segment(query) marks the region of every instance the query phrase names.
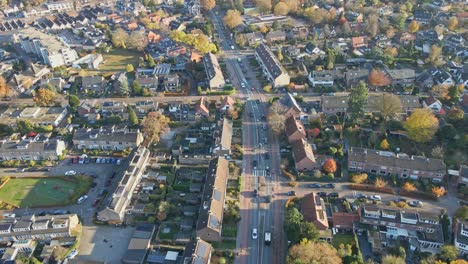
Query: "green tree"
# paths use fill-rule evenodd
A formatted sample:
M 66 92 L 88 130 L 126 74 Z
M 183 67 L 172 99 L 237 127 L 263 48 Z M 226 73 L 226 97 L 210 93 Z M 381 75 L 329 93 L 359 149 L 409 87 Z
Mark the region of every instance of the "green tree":
M 330 70 L 332 70 L 333 69 L 335 64 L 336 58 L 337 53 L 336 50 L 328 48 L 327 51 L 326 68 Z
M 39 106 L 50 106 L 56 103 L 56 93 L 48 89 L 44 88 L 39 88 L 36 93 L 36 94 L 33 99 Z
M 468 221 L 468 206 L 466 205 L 460 207 L 455 211 L 454 216 L 454 218 L 463 221 Z
M 454 124 L 458 123 L 459 121 L 463 120 L 464 116 L 464 111 L 461 109 L 457 107 L 452 107 L 447 113 L 447 117 L 448 121 Z
M 150 55 L 148 57 L 148 66 L 152 68 L 155 67 L 156 64 L 153 57 Z
M 453 245 L 448 244 L 441 247 L 441 257 L 446 260 L 451 261 L 456 260 L 459 254 L 459 252 L 458 248 Z
M 22 120 L 20 119 L 16 121 L 16 129 L 19 133 L 24 134 L 25 134 L 34 130 L 34 126 L 31 121 L 27 120 Z
M 301 239 L 307 239 L 310 241 L 318 241 L 320 235 L 315 225 L 311 222 L 302 222 L 300 226 L 300 229 Z
M 140 95 L 142 94 L 142 90 L 141 86 L 137 80 L 134 80 L 132 84 L 132 88 L 134 96 L 135 95 Z
M 287 212 L 286 213 L 285 221 L 286 231 L 288 239 L 289 240 L 293 243 L 296 243 L 300 241 L 302 235 L 301 232 L 301 226 L 303 218 L 303 216 L 299 211 L 297 208 L 293 207 L 294 208 L 288 208 Z
M 363 110 L 363 106 L 364 106 L 368 98 L 368 90 L 365 83 L 364 82 L 360 82 L 359 84 L 351 88 L 348 105 L 349 103 L 349 110 L 354 117 L 359 117 L 363 115 L 364 114 Z
M 130 94 L 128 81 L 129 80 L 125 79 L 120 82 L 120 88 L 119 86 L 120 90 L 119 93 L 123 96 L 128 96 Z
M 453 125 L 449 124 L 444 124 L 440 129 L 438 134 L 441 140 L 446 141 L 444 142 L 449 142 L 453 140 L 457 134 L 457 131 Z
M 12 128 L 12 127 L 8 126 L 10 125 L 4 124 L 0 124 L 0 137 L 4 137 L 9 136 L 14 132 Z
M 111 40 L 114 47 L 121 48 L 126 48 L 126 43 L 128 40 L 129 36 L 123 29 L 119 28 L 112 34 Z
M 69 96 L 69 102 L 70 108 L 71 106 L 74 110 L 75 109 L 79 106 L 80 102 L 79 98 L 78 97 L 78 96 L 72 94 L 72 95 Z
M 416 109 L 406 120 L 403 125 L 407 133 L 408 138 L 416 142 L 425 143 L 431 141 L 438 128 L 438 119 L 434 115 L 430 109 L 422 108 L 424 109 Z
M 448 98 L 449 96 L 448 102 L 452 104 L 456 104 L 459 103 L 460 97 L 460 90 L 458 86 L 457 85 L 453 85 L 448 88 Z
M 131 126 L 135 126 L 139 124 L 138 118 L 135 111 L 134 111 L 133 107 L 132 107 L 129 105 L 127 106 L 129 118 L 129 122 Z

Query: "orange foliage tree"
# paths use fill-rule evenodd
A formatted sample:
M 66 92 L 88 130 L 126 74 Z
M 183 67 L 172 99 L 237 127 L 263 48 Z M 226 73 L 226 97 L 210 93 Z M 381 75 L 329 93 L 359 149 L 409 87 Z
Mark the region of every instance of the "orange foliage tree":
M 417 189 L 413 183 L 409 182 L 405 182 L 402 187 L 402 189 L 409 192 L 414 191 L 418 190 Z
M 332 173 L 336 172 L 337 168 L 337 165 L 335 160 L 333 159 L 327 159 L 324 164 L 323 167 L 324 171 L 326 171 L 328 173 Z
M 446 191 L 444 187 L 440 187 L 436 186 L 431 189 L 433 195 L 437 198 L 441 197 L 441 196 L 445 195 Z
M 373 69 L 370 73 L 368 77 L 369 84 L 372 86 L 376 87 L 380 87 L 388 85 L 392 82 L 390 80 L 387 76 L 383 71 L 378 71 L 380 70 Z

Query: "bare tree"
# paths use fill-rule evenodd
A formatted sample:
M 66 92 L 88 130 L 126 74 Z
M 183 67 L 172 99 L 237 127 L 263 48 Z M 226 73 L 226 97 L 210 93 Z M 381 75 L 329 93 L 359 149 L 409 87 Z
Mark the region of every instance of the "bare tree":
M 285 118 L 284 114 L 287 110 L 285 106 L 279 102 L 277 101 L 270 106 L 268 116 L 268 122 L 273 132 L 277 135 L 279 135 L 284 132 L 285 124 Z
M 141 51 L 147 46 L 148 42 L 147 38 L 144 31 L 134 31 L 136 32 L 132 32 L 128 40 L 128 47 L 131 48 Z

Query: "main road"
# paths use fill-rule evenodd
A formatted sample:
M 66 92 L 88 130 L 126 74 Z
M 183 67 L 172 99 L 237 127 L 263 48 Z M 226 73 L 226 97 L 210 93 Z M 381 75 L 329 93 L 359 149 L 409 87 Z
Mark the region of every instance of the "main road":
M 223 52 L 229 75 L 235 87 L 239 87 L 238 97 L 245 101 L 245 106 L 242 129 L 244 154 L 242 176 L 242 186 L 240 200 L 241 220 L 238 227 L 237 248 L 239 254 L 236 259 L 236 263 L 268 264 L 273 263 L 284 263 L 285 255 L 285 238 L 283 232 L 283 214 L 284 202 L 276 193 L 282 193 L 281 189 L 279 169 L 280 160 L 278 143 L 274 135 L 270 134 L 266 120 L 268 109 L 268 97 L 262 93 L 261 87 L 246 58 L 254 52 L 237 51 L 230 35 L 227 35 L 220 18 L 211 12 L 215 28 L 219 37 L 219 49 Z M 265 232 L 272 232 L 272 242 L 270 246 L 265 245 L 264 236 Z M 257 230 L 257 239 L 252 236 L 253 228 Z M 266 197 L 272 197 L 271 203 L 267 201 Z M 244 73 L 249 76 L 249 83 Z M 256 190 L 259 196 L 254 195 Z M 241 57 L 241 61 L 236 60 Z

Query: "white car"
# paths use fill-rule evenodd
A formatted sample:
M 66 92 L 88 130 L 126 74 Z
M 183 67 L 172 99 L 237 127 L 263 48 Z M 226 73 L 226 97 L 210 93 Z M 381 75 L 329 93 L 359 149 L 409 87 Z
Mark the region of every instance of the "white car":
M 86 195 L 81 196 L 77 201 L 77 204 L 81 204 L 82 203 L 86 200 L 87 200 L 88 196 Z
M 258 240 L 258 233 L 256 228 L 255 227 L 252 231 L 252 239 L 256 240 L 257 238 Z
M 374 201 L 381 201 L 382 200 L 380 195 L 373 195 L 368 198 Z
M 242 81 L 241 86 L 243 88 L 247 87 L 246 86 Z
M 423 203 L 421 201 L 415 200 L 408 203 L 408 205 L 412 207 L 422 207 L 423 205 Z
M 75 249 L 76 250 L 72 250 L 67 257 L 68 259 L 72 259 L 76 257 L 78 255 L 79 251 Z
M 67 171 L 66 170 L 65 175 L 68 176 L 76 175 L 78 173 L 76 171 L 70 170 L 71 171 Z

